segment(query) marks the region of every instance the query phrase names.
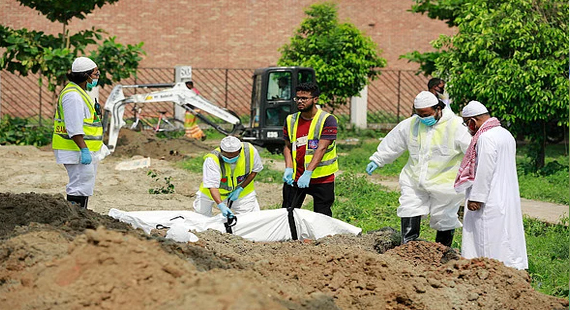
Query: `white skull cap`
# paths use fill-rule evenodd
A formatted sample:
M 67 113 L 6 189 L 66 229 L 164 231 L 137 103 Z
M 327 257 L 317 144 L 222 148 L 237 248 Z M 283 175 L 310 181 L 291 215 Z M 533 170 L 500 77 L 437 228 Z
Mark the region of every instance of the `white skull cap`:
M 94 61 L 89 58 L 85 57 L 79 57 L 74 60 L 74 61 L 72 65 L 72 72 L 85 72 L 93 69 L 97 67 L 97 66 Z
M 422 91 L 415 97 L 414 102 L 414 108 L 423 108 L 432 107 L 438 104 L 439 100 L 438 99 L 435 95 L 428 91 Z
M 227 152 L 235 152 L 240 150 L 242 146 L 241 142 L 237 137 L 231 136 L 227 136 L 221 140 L 220 145 L 221 150 Z
M 462 110 L 462 114 L 461 112 L 462 117 L 472 117 L 484 114 L 488 112 L 487 108 L 481 103 L 477 101 L 470 101 Z

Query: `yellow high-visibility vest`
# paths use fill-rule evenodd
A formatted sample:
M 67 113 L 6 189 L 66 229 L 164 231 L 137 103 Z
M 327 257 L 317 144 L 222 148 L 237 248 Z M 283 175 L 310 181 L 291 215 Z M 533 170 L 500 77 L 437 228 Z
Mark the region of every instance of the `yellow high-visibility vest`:
M 62 91 L 59 97 L 57 107 L 54 118 L 54 129 L 52 139 L 52 149 L 77 151 L 81 150 L 68 134 L 65 126 L 63 109 L 62 104 L 62 99 L 64 95 L 70 92 L 78 92 L 81 96 L 84 102 L 93 116 L 92 118 L 84 118 L 83 123 L 84 139 L 86 144 L 90 151 L 99 151 L 103 143 L 103 129 L 102 124 L 94 108 L 94 105 L 89 96 L 81 87 L 70 81 Z
M 232 171 L 230 164 L 223 161 L 220 148 L 219 147 L 204 156 L 204 159 L 211 158 L 217 163 L 221 171 L 221 177 L 219 186 L 219 190 L 222 200 L 226 199 L 228 195 L 245 181 L 245 180 L 252 172 L 254 164 L 254 148 L 250 143 L 242 142 L 242 147 L 234 170 Z M 240 198 L 254 191 L 254 183 L 252 180 L 244 189 L 240 194 L 239 198 Z M 213 199 L 208 188 L 205 188 L 202 181 L 199 191 Z
M 312 159 L 323 129 L 326 118 L 332 114 L 330 114 L 319 109 L 318 110 L 311 123 L 308 134 L 307 139 L 308 142 L 305 149 L 304 165 L 306 169 Z M 318 178 L 334 174 L 338 169 L 338 159 L 336 149 L 336 141 L 333 141 L 326 150 L 322 159 L 313 172 L 311 178 Z M 293 167 L 294 171 L 293 175 L 296 175 L 297 165 L 295 158 L 296 158 L 297 148 L 297 137 L 296 137 L 299 119 L 301 113 L 299 112 L 288 116 L 286 122 L 287 126 L 287 130 L 292 147 Z

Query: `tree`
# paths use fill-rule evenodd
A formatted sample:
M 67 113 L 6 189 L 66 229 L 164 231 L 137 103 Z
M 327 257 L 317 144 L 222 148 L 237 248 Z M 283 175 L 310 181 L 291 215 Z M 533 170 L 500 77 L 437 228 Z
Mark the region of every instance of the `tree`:
M 477 100 L 485 104 L 493 115 L 501 119 L 514 135 L 523 135 L 529 138 L 532 146 L 528 155 L 533 161 L 536 169 L 543 168 L 546 138 L 549 124 L 568 127 L 569 82 L 568 77 L 569 60 L 568 49 L 568 2 L 557 0 L 519 0 L 499 1 L 473 0 L 469 1 L 443 0 L 438 3 L 455 13 L 450 14 L 449 23 L 457 26 L 459 32 L 453 36 L 441 36 L 431 43 L 439 53 L 434 61 L 437 74 L 448 81 L 450 94 L 454 99 L 456 108 L 472 100 Z M 430 0 L 418 2 L 425 4 Z
M 332 3 L 324 3 L 310 6 L 305 12 L 309 17 L 302 21 L 299 29 L 289 43 L 280 48 L 282 55 L 278 63 L 279 65 L 288 66 L 296 65 L 315 68 L 317 81 L 322 93 L 320 98 L 333 108 L 345 104 L 350 97 L 359 95 L 359 93 L 370 80 L 376 77 L 381 73 L 376 69 L 386 66 L 386 60 L 380 57 L 375 43 L 352 24 L 338 22 L 336 5 Z
M 48 35 L 43 32 L 25 29 L 13 29 L 0 25 L 0 47 L 4 48 L 4 52 L 0 61 L 0 69 L 5 69 L 10 72 L 25 76 L 30 73 L 40 73 L 39 85 L 43 85 L 43 77 L 47 79 L 48 89 L 55 92 L 56 86 L 63 84 L 66 79 L 65 75 L 68 71 L 73 61 L 77 56 L 84 55 L 87 49 L 101 41 L 105 32 L 99 29 L 82 30 L 70 36 L 66 28 L 72 18 L 84 19 L 86 15 L 94 10 L 95 6 L 100 7 L 107 3 L 113 3 L 119 0 L 89 0 L 83 1 L 61 0 L 18 0 L 21 4 L 37 10 L 44 15 L 51 21 L 57 21 L 63 24 L 63 32 L 57 36 Z M 99 85 L 103 87 L 135 74 L 143 54 L 142 43 L 124 46 L 115 42 L 115 36 L 103 40 L 89 55 L 97 64 L 101 70 L 101 75 Z

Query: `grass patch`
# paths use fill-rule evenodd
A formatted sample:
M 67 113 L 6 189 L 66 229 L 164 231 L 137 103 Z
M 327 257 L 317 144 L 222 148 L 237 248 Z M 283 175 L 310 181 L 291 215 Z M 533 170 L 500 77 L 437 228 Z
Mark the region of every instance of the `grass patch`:
M 363 176 L 359 176 L 350 172 L 345 172 L 336 178 L 335 185 L 335 189 L 336 199 L 332 209 L 334 217 L 359 227 L 365 232 L 378 229 L 387 226 L 399 229 L 399 220 L 396 215 L 396 209 L 399 205 L 398 201 L 399 193 L 391 191 L 380 185 L 371 183 Z
M 569 257 L 570 230 L 568 226 L 548 224 L 534 219 L 525 217 L 524 220 L 525 233 L 529 264 L 528 272 L 532 279 L 531 285 L 538 291 L 550 295 L 567 298 L 569 293 L 569 274 L 570 270 Z M 568 225 L 568 217 L 563 220 Z
M 569 159 L 567 146 L 562 144 L 548 145 L 546 149 L 545 167 L 536 172 L 532 172 L 530 158 L 526 157 L 527 150 L 527 146 L 522 146 L 517 149 L 517 165 L 520 193 L 521 197 L 534 200 L 544 201 L 566 205 L 570 204 L 569 193 Z
M 341 170 L 345 171 L 360 172 L 364 173 L 367 164 L 370 162 L 369 157 L 375 152 L 380 141 L 369 140 L 355 144 L 344 144 L 340 143 L 336 151 L 343 154 L 339 158 L 339 165 Z M 408 160 L 408 152 L 406 152 L 392 163 L 388 164 L 381 168 L 376 170 L 374 173 L 378 173 L 385 176 L 398 176 Z

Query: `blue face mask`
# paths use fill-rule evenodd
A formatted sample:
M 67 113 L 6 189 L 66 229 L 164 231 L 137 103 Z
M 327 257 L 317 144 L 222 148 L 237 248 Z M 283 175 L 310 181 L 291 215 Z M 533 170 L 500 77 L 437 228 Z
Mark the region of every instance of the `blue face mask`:
M 229 158 L 223 155 L 222 156 L 223 161 L 229 164 L 231 164 L 236 163 L 239 157 L 239 155 L 232 158 Z
M 87 85 L 88 87 L 93 88 L 96 86 L 97 86 L 98 79 L 92 79 L 92 82 L 88 82 Z
M 430 127 L 436 124 L 437 122 L 437 121 L 433 115 L 432 116 L 424 117 L 420 117 L 420 121 L 427 126 Z

